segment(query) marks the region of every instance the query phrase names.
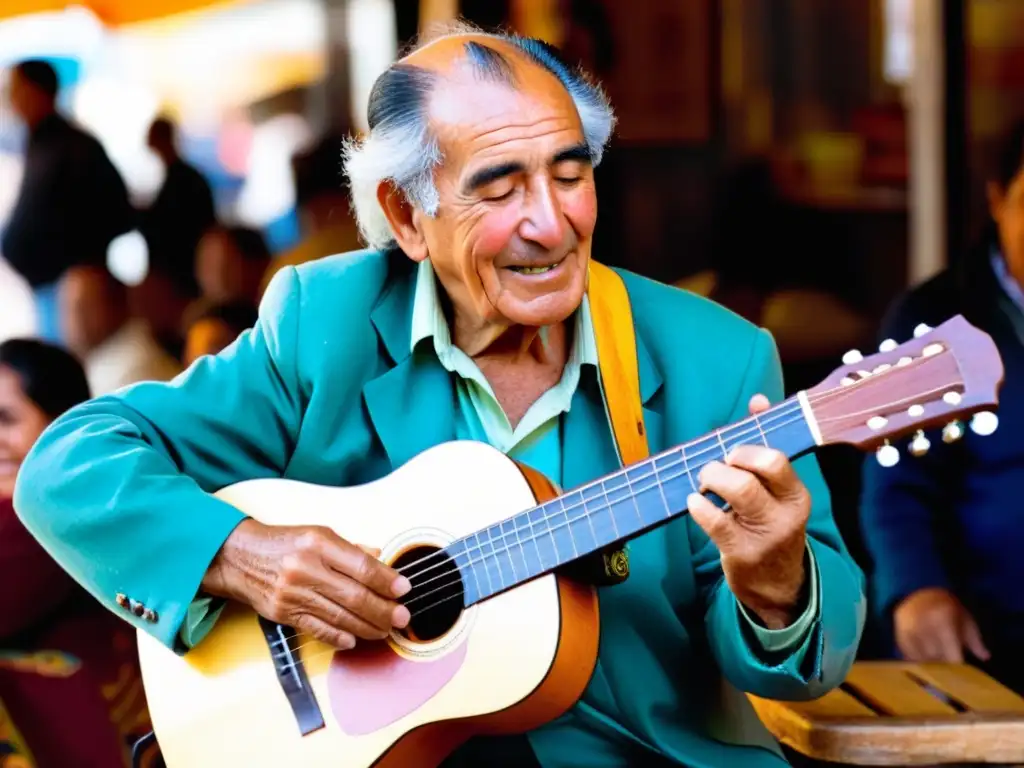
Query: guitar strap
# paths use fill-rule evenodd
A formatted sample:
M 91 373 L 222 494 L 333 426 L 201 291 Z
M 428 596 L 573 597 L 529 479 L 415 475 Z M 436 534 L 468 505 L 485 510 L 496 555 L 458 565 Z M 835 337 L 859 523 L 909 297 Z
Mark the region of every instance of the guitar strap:
M 630 301 L 622 278 L 606 265 L 590 261 L 588 295 L 598 354 L 601 385 L 620 464 L 624 466 L 644 460 L 649 456 L 641 399 L 635 333 Z M 580 564 L 590 572 L 588 580 L 599 585 L 609 585 L 623 582 L 629 575 L 628 551 L 624 546 L 609 548 L 601 552 L 601 562 Z

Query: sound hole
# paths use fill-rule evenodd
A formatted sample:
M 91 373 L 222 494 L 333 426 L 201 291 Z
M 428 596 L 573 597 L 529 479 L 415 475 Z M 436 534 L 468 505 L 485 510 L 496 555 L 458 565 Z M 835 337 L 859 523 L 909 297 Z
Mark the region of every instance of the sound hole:
M 412 590 L 400 601 L 408 607 L 411 614 L 411 621 L 402 634 L 410 640 L 416 642 L 429 642 L 442 636 L 454 626 L 462 612 L 464 604 L 464 594 L 461 575 L 454 560 L 439 547 L 423 545 L 415 547 L 404 552 L 392 562 L 392 567 L 400 570 L 411 582 Z

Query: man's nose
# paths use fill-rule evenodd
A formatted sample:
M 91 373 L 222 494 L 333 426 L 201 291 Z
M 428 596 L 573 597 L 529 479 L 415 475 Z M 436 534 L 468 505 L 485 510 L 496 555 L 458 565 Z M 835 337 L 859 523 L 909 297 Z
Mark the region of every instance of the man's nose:
M 566 229 L 567 225 L 561 206 L 549 180 L 543 180 L 534 184 L 525 201 L 525 214 L 519 232 L 521 237 L 542 247 L 546 250 L 553 250 L 562 246 L 566 239 Z

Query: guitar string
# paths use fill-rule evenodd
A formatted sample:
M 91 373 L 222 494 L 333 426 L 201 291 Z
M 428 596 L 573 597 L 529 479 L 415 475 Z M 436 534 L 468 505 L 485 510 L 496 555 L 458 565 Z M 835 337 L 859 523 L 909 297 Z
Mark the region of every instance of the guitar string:
M 456 571 L 461 571 L 462 568 L 484 562 L 489 557 L 494 557 L 497 562 L 497 555 L 508 554 L 511 563 L 511 552 L 521 544 L 534 540 L 584 519 L 595 512 L 611 509 L 615 504 L 622 503 L 627 499 L 621 499 L 599 505 L 590 510 L 584 502 L 564 508 L 567 511 L 584 506 L 584 514 L 570 519 L 566 516 L 566 521 L 550 526 L 544 531 L 535 534 L 504 547 L 504 542 L 508 534 L 502 534 L 503 547 L 499 548 L 493 547 L 490 553 L 485 553 L 478 559 L 469 559 L 465 565 L 458 565 Z M 639 477 L 632 481 L 608 490 L 615 491 L 629 488 L 632 498 L 645 491 L 652 490 L 665 482 L 677 479 L 692 471 L 694 467 L 687 466 L 688 461 L 676 461 Z M 404 604 L 408 606 L 455 583 L 450 582 L 427 592 L 416 596 Z M 418 582 L 417 586 L 425 586 L 453 573 L 451 569 L 424 581 Z M 769 426 L 767 430 L 769 432 L 800 422 L 799 417 L 787 421 Z M 843 416 L 821 419 L 818 423 L 840 420 L 862 415 L 872 411 L 867 411 L 860 413 L 843 414 Z M 682 471 L 662 478 L 661 473 L 680 465 L 684 467 Z M 633 484 L 655 477 L 654 483 L 637 490 Z M 689 459 L 714 451 L 721 453 L 721 449 L 710 448 L 684 458 Z M 541 518 L 537 522 L 545 522 L 561 515 L 561 511 Z M 740 445 L 753 445 L 758 443 L 738 442 L 731 447 L 735 448 Z M 943 387 L 924 394 L 926 395 L 949 388 Z M 753 430 L 747 430 L 745 435 L 753 435 Z M 481 547 L 475 547 L 472 551 L 479 551 Z M 791 409 L 787 415 L 791 415 L 794 411 Z M 431 569 L 441 566 L 435 565 Z M 499 578 L 501 572 L 498 567 Z M 422 609 L 417 615 L 426 609 Z
M 290 653 L 295 657 L 296 661 L 283 664 L 278 669 L 283 672 L 290 670 L 315 659 L 337 652 L 337 649 L 330 647 L 310 655 L 305 659 L 298 659 L 298 653 L 301 649 L 323 643 L 318 640 L 310 640 L 301 643 L 292 648 L 288 644 L 288 638 L 267 642 L 273 656 L 278 654 L 273 648 L 283 646 L 287 649 L 284 653 Z M 410 613 L 410 619 L 421 615 L 434 608 L 460 596 L 459 594 L 451 594 Z M 462 582 L 457 570 L 454 579 L 418 597 L 425 597 Z M 432 578 L 431 581 L 451 575 L 452 571 L 447 571 L 439 576 Z M 684 470 L 673 477 L 680 477 L 685 474 Z M 800 419 L 793 419 L 788 423 L 796 423 Z M 611 504 L 602 506 L 602 508 L 610 508 Z M 779 425 L 774 428 L 780 428 L 785 425 Z M 416 600 L 409 601 L 408 605 Z M 736 443 L 739 445 L 747 443 Z
M 654 470 L 630 480 L 623 470 L 605 479 L 596 480 L 574 489 L 562 495 L 581 494 L 585 491 L 616 477 L 626 477 L 626 484 L 603 489 L 606 497 L 608 490 L 615 491 L 625 488 L 632 488 L 632 483 L 643 480 L 682 464 L 688 471 L 695 468 L 688 465 L 691 460 L 697 459 L 709 453 L 722 454 L 721 448 L 717 444 L 686 456 L 683 445 L 666 450 L 642 462 L 656 468 Z M 506 522 L 512 522 L 513 530 L 507 532 L 502 531 L 499 538 L 504 547 L 509 536 L 516 535 L 516 545 L 536 539 L 546 534 L 545 530 L 533 536 L 532 528 L 534 523 L 545 523 L 572 510 L 587 506 L 585 499 L 577 503 L 562 507 L 556 512 L 536 519 L 528 518 L 528 526 L 531 536 L 525 539 L 519 537 L 520 532 L 525 533 L 528 529 L 515 523 L 515 518 L 533 511 L 544 506 L 543 504 L 518 513 L 488 527 L 500 529 Z M 758 415 L 749 417 L 726 428 L 734 430 L 742 425 L 751 421 L 755 422 L 755 429 L 746 429 L 732 435 L 724 435 L 727 440 L 746 437 L 756 432 L 761 433 L 766 426 L 769 431 L 794 423 L 800 419 L 777 424 L 778 419 L 790 416 L 797 410 L 801 410 L 799 402 L 794 400 L 783 409 L 782 404 L 771 412 L 772 419 L 760 420 Z M 439 549 L 395 570 L 403 574 L 413 567 L 432 559 L 438 559 L 438 562 L 416 573 L 415 576 L 420 576 L 445 565 L 448 561 L 445 549 Z M 847 385 L 831 389 L 808 398 L 808 402 L 816 404 L 830 396 L 833 403 L 845 398 L 852 388 Z M 831 418 L 817 419 L 818 424 L 826 422 L 849 418 L 874 412 L 872 409 Z M 485 550 L 485 544 L 477 544 L 471 547 L 467 546 L 459 554 L 471 554 Z M 658 459 L 669 456 L 677 452 L 681 457 L 658 468 L 656 463 Z M 492 545 L 492 552 L 483 554 L 479 560 L 470 560 L 466 565 L 481 561 L 486 557 L 508 551 L 509 547 L 498 551 Z M 956 383 L 935 389 L 917 396 L 925 397 L 961 383 Z M 697 441 L 711 439 L 709 435 Z M 601 511 L 605 507 L 597 507 L 594 511 Z M 573 522 L 582 518 L 574 518 Z
M 436 593 L 456 584 L 461 583 L 461 576 L 456 568 L 456 578 L 453 580 L 411 600 L 405 605 L 410 605 L 417 600 Z M 411 617 L 420 616 L 429 610 L 450 600 L 459 597 L 457 593 L 431 603 L 411 613 Z M 959 381 L 953 384 L 935 388 L 916 397 L 924 397 L 939 392 L 950 389 L 950 387 L 962 383 Z M 501 550 L 496 550 L 491 554 L 486 554 L 477 560 L 471 560 L 467 565 L 482 562 L 486 557 L 511 551 L 509 546 Z M 769 430 L 772 431 L 783 428 L 785 426 L 798 422 L 800 418 L 796 418 L 769 426 Z M 831 421 L 835 421 L 852 417 L 860 414 L 854 413 L 852 414 L 844 414 L 843 416 L 819 419 L 819 423 Z M 586 512 L 584 516 L 577 517 L 555 526 L 548 529 L 549 532 L 566 526 L 582 518 L 590 512 Z M 290 649 L 293 653 L 308 645 L 314 645 L 320 642 L 315 640 L 299 644 L 294 649 Z M 428 584 L 453 573 L 452 571 L 447 571 L 438 576 L 434 577 L 426 582 L 420 584 Z M 657 470 L 637 478 L 637 482 L 661 473 Z M 543 535 L 547 535 L 547 532 L 528 537 L 521 542 L 517 542 L 517 546 L 521 543 L 529 541 Z M 286 644 L 288 640 L 278 640 L 269 642 L 270 647 L 277 645 Z M 689 470 L 684 469 L 683 471 L 665 479 L 671 480 L 680 477 Z M 685 462 L 678 461 L 668 465 L 663 469 L 669 469 Z M 695 457 L 716 449 L 707 449 L 693 455 Z M 603 509 L 611 509 L 612 503 L 599 507 L 596 511 Z M 791 415 L 796 409 L 790 408 L 785 411 L 785 415 Z M 815 402 L 819 402 L 829 393 L 827 392 L 820 397 L 815 399 Z M 755 444 L 753 443 L 744 443 L 740 442 L 735 444 L 733 447 L 746 444 Z M 782 414 L 784 409 L 774 412 L 777 416 Z M 541 520 L 545 520 L 557 516 L 551 515 Z M 568 508 L 566 510 L 581 506 L 578 504 Z M 329 649 L 323 653 L 329 653 L 334 651 L 334 649 Z M 748 430 L 746 434 L 753 434 L 753 430 Z M 642 490 L 648 490 L 656 486 L 650 486 Z M 289 669 L 290 665 L 285 665 L 282 669 Z M 613 490 L 617 490 L 626 486 L 619 486 Z M 314 658 L 321 654 L 316 654 L 310 658 Z M 893 405 L 900 401 L 893 401 Z M 863 411 L 862 413 L 867 413 L 872 411 Z M 662 482 L 660 479 L 655 482 Z M 908 398 L 902 398 L 903 401 Z M 846 387 L 842 388 L 847 391 Z M 734 426 L 738 426 L 741 422 Z M 439 566 L 431 566 L 433 568 Z
M 849 385 L 840 385 L 815 394 L 807 396 L 808 405 L 818 404 L 831 397 L 831 404 L 835 404 L 854 392 L 857 387 Z M 766 412 L 773 417 L 787 416 L 793 413 L 796 407 L 801 405 L 795 397 L 790 399 L 789 404 L 781 403 L 773 409 Z M 426 561 L 445 557 L 443 548 L 397 568 L 397 572 L 403 574 L 410 569 Z M 751 421 L 755 422 L 755 426 L 773 423 L 769 420 L 763 422 L 759 421 L 760 414 L 754 414 L 717 431 L 733 430 Z M 684 453 L 685 445 L 670 448 L 646 459 L 644 463 L 654 463 L 659 459 L 676 452 Z M 565 495 L 584 491 L 595 487 L 605 480 L 600 478 L 568 491 Z M 710 451 L 718 451 L 717 446 L 699 451 L 691 456 L 683 456 L 683 462 L 696 458 Z M 495 527 L 511 521 L 515 518 L 532 510 L 520 511 L 512 516 L 489 527 Z M 873 375 L 882 376 L 888 373 L 901 370 L 901 366 L 894 366 Z M 483 545 L 477 545 L 463 550 L 463 552 L 473 552 L 483 549 Z M 963 382 L 957 382 L 917 397 L 923 397 L 936 391 L 955 386 Z M 694 442 L 699 442 L 711 438 L 707 434 L 703 438 L 698 438 Z M 630 468 L 626 467 L 613 475 L 620 475 Z M 564 509 L 567 511 L 576 508 L 580 504 L 576 504 Z M 516 526 L 512 533 L 517 533 L 522 529 Z M 741 435 L 750 434 L 753 430 L 739 433 Z M 438 567 L 444 563 L 442 562 L 430 568 Z M 416 573 L 421 576 L 426 570 Z M 856 414 L 849 414 L 842 418 L 846 418 Z M 537 522 L 541 522 L 549 518 L 542 518 Z M 673 465 L 669 464 L 663 468 L 668 468 Z M 623 486 L 617 486 L 614 490 L 617 490 Z M 872 411 L 864 411 L 860 413 L 868 413 Z M 506 534 L 502 534 L 503 541 Z M 642 479 L 649 474 L 637 479 Z M 816 420 L 821 423 L 821 419 Z

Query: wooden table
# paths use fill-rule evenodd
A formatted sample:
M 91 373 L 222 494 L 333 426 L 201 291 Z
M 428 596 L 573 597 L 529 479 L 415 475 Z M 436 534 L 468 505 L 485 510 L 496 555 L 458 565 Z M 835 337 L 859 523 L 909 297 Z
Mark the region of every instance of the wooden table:
M 817 700 L 808 702 L 782 702 L 750 697 L 760 718 L 780 742 L 811 758 L 845 764 L 902 766 L 981 763 L 1008 765 L 1024 763 L 1024 699 L 980 671 L 968 665 L 885 662 L 857 662 L 843 685 Z

